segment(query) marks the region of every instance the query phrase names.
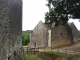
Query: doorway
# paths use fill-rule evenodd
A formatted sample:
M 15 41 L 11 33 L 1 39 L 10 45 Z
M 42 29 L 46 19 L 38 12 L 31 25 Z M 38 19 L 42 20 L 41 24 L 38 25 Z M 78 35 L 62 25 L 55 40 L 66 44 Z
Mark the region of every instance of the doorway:
M 35 48 L 37 44 L 36 43 L 35 41 Z
M 75 42 L 74 41 L 74 35 L 72 33 L 71 39 L 71 43 Z

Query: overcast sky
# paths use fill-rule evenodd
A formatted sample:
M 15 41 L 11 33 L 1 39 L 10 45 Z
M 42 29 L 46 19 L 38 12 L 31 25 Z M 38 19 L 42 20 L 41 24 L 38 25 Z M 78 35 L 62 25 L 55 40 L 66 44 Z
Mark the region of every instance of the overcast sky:
M 47 1 L 45 0 L 23 0 L 23 16 L 22 23 L 23 21 L 22 26 L 22 30 L 24 31 L 29 30 L 33 30 L 40 20 L 43 22 L 46 20 L 44 20 L 45 14 L 48 10 L 48 7 L 44 4 L 47 4 Z M 74 23 L 77 27 L 78 30 L 80 30 L 80 22 L 77 20 L 70 19 L 69 22 L 74 22 Z

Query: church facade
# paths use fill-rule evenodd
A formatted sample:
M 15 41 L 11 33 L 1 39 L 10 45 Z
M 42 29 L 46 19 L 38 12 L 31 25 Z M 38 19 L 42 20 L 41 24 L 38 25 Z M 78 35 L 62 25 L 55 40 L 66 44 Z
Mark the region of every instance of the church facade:
M 62 46 L 67 45 L 73 42 L 78 42 L 79 40 L 79 36 L 78 31 L 74 24 L 75 23 L 69 23 L 64 26 L 63 25 L 57 26 L 55 26 L 55 23 L 52 23 L 52 25 L 48 25 L 44 23 L 41 21 L 40 21 L 33 30 L 30 35 L 30 47 L 53 47 L 53 48 Z

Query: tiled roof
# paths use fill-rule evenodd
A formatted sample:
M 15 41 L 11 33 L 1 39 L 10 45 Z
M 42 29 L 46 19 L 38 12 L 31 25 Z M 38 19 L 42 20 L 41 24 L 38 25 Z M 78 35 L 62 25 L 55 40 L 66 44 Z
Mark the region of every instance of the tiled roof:
M 44 23 L 45 26 L 49 31 L 50 29 L 49 25 L 48 25 Z
M 56 22 L 52 23 L 52 26 L 50 27 L 55 27 L 55 23 Z
M 67 24 L 70 26 L 72 23 L 72 22 Z
M 55 27 L 55 21 L 54 24 L 53 22 L 51 27 L 51 24 L 49 24 L 48 25 L 44 23 L 45 26 L 48 30 L 51 29 L 50 27 L 54 28 L 52 27 Z M 70 22 L 72 23 L 68 23 L 69 27 L 73 22 Z
M 56 22 L 52 23 L 52 27 L 55 27 L 55 23 Z M 68 23 L 69 27 L 73 22 L 70 22 L 72 23 Z

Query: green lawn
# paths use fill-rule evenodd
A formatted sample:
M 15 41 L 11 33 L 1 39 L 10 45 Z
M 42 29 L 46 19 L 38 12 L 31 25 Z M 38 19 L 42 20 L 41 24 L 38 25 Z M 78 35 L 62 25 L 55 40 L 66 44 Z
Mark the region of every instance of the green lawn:
M 27 54 L 29 55 L 25 55 L 26 60 L 44 60 L 35 55 Z

